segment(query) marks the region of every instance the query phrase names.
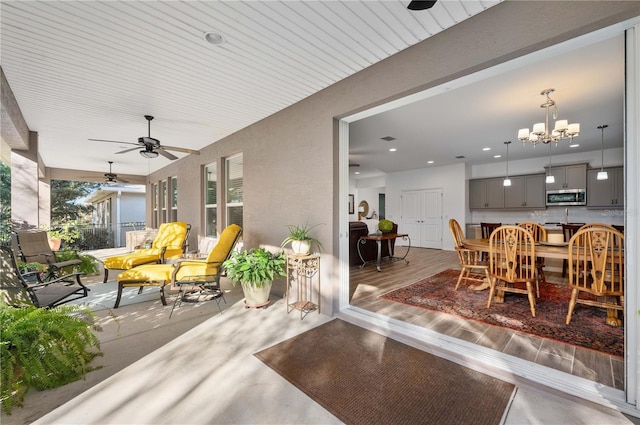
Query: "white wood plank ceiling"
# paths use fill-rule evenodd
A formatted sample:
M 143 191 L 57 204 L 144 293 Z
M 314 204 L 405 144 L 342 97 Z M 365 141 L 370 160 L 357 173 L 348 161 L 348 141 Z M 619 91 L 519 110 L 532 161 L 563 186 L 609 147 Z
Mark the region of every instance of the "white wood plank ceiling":
M 167 165 L 168 160 L 161 157 L 148 161 L 135 152 L 115 156 L 125 145 L 87 141 L 92 138 L 132 142 L 148 134 L 144 114 L 156 116 L 151 125 L 151 135 L 167 145 L 199 149 L 276 112 L 334 83 L 495 5 L 500 1 L 471 1 L 441 0 L 429 11 L 412 12 L 405 8 L 409 1 L 30 1 L 3 1 L 1 5 L 1 65 L 30 129 L 39 132 L 41 157 L 47 167 L 107 171 L 107 161 L 114 161 L 114 172 L 143 175 Z M 204 41 L 204 32 L 217 31 L 227 42 L 216 47 Z

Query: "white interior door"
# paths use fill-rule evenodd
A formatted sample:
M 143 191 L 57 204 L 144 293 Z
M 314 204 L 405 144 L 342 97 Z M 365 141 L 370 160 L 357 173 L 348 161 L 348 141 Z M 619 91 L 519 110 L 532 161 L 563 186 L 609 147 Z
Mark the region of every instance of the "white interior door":
M 403 191 L 401 195 L 401 218 L 399 226 L 399 233 L 407 233 L 411 239 L 413 246 L 440 249 L 442 248 L 442 189 L 430 189 L 428 190 L 421 190 Z M 404 243 L 399 239 L 395 242 L 400 245 Z

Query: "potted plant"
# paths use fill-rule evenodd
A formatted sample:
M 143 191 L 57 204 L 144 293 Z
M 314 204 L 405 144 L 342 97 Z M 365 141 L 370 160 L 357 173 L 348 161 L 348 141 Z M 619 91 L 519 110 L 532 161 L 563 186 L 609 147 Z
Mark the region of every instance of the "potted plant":
M 319 249 L 323 248 L 321 243 L 315 238 L 310 235 L 311 230 L 320 225 L 318 224 L 309 227 L 308 222 L 303 225 L 288 225 L 289 235 L 284 240 L 280 246 L 284 248 L 289 243 L 291 243 L 291 247 L 294 254 L 299 255 L 308 255 L 312 244 L 315 244 Z
M 222 264 L 225 270 L 228 278 L 232 280 L 233 285 L 241 284 L 245 298 L 245 306 L 250 307 L 261 307 L 269 304 L 269 297 L 273 281 L 277 277 L 285 276 L 285 266 L 286 258 L 282 251 L 275 253 L 270 252 L 263 248 L 252 248 L 254 249 L 233 252 L 231 257 Z

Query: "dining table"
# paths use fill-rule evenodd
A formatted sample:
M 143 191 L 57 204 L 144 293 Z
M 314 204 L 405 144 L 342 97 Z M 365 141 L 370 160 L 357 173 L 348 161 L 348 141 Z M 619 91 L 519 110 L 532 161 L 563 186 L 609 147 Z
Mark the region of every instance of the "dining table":
M 564 242 L 536 242 L 535 251 L 537 257 L 561 259 L 568 259 L 569 255 L 568 247 L 568 243 Z M 464 248 L 476 251 L 489 253 L 489 238 L 483 238 L 481 239 L 465 239 L 463 243 Z M 469 286 L 469 289 L 474 290 L 483 290 L 489 288 L 490 284 L 485 278 L 482 283 L 478 285 L 473 285 Z
M 569 259 L 569 250 L 567 242 L 535 242 L 535 253 L 536 257 L 560 259 Z M 489 252 L 489 238 L 484 239 L 465 239 L 463 244 L 465 248 L 482 252 Z M 611 309 L 607 309 L 607 318 L 606 323 L 612 326 L 621 326 L 621 321 L 618 317 L 617 310 Z M 490 282 L 485 278 L 481 285 L 469 286 L 469 289 L 476 290 L 483 290 L 489 288 Z M 493 302 L 501 302 L 503 298 L 496 295 Z

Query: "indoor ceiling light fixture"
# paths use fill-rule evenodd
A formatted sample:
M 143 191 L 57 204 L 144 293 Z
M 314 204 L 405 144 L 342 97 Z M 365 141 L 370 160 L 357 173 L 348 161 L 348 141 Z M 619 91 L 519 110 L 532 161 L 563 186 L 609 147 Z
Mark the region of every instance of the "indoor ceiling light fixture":
M 545 182 L 548 184 L 555 183 L 555 179 L 554 175 L 551 175 L 551 144 L 549 144 L 549 162 L 548 171 Z
M 543 90 L 540 94 L 546 96 L 546 101 L 539 106 L 546 109 L 545 123 L 538 123 L 534 124 L 531 133 L 528 128 L 520 129 L 518 133 L 518 139 L 525 143 L 527 142 L 532 143 L 534 147 L 539 143 L 547 144 L 551 142 L 557 143 L 564 139 L 568 139 L 572 140 L 580 134 L 580 124 L 576 123 L 568 124 L 568 120 L 557 120 L 557 107 L 555 101 L 548 96 L 556 90 L 552 88 Z M 549 120 L 551 107 L 553 119 L 556 120 L 554 129 L 550 133 Z
M 597 127 L 597 128 L 601 130 L 601 135 L 602 133 L 601 140 L 601 169 L 602 170 L 597 173 L 597 180 L 607 180 L 608 178 L 608 173 L 603 169 L 604 159 L 604 129 L 608 127 L 608 125 L 604 124 L 606 125 L 601 125 Z
M 507 141 L 503 143 L 507 146 L 506 159 L 506 176 L 503 182 L 503 186 L 511 186 L 511 181 L 509 178 L 508 170 L 509 164 L 509 144 L 511 144 L 511 141 Z

